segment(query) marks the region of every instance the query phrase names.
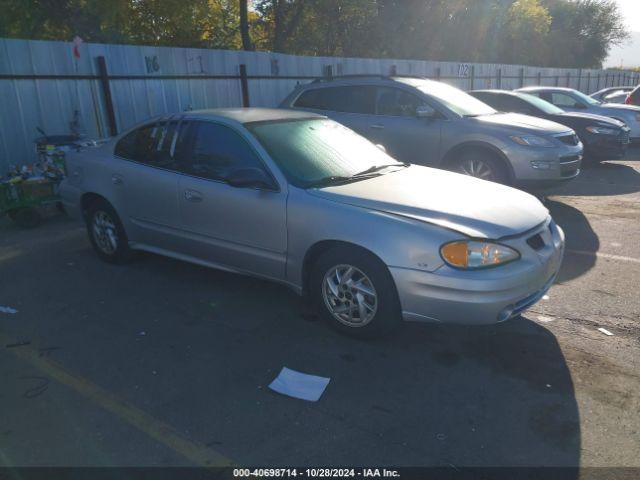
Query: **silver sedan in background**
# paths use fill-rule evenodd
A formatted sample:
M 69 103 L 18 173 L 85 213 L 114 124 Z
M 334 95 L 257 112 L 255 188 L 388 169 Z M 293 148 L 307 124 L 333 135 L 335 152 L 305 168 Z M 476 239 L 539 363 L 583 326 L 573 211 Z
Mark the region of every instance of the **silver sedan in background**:
M 124 263 L 134 249 L 148 251 L 215 268 L 276 280 L 309 297 L 321 316 L 343 332 L 365 337 L 385 334 L 405 320 L 478 324 L 499 323 L 515 316 L 540 299 L 553 282 L 562 260 L 565 236 L 538 199 L 519 190 L 451 172 L 401 163 L 361 136 L 328 118 L 307 112 L 261 109 L 229 109 L 183 113 L 142 123 L 100 147 L 69 155 L 67 177 L 60 189 L 68 213 L 85 220 L 90 240 L 101 259 L 113 263 Z

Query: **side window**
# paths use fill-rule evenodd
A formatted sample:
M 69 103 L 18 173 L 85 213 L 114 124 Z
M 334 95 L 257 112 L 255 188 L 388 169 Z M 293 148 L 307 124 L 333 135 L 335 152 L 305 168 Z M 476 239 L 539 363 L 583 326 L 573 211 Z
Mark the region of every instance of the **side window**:
M 374 97 L 375 87 L 369 86 L 346 86 L 344 87 L 331 87 L 315 89 L 307 91 L 301 94 L 294 104 L 297 107 L 349 113 L 373 114 L 374 110 Z
M 157 137 L 159 129 L 157 124 L 153 123 L 142 127 L 131 132 L 121 139 L 116 145 L 114 153 L 118 156 L 143 163 L 148 163 L 152 160 L 157 142 Z
M 193 126 L 195 135 L 190 156 L 190 161 L 185 172 L 200 177 L 224 181 L 234 169 L 254 167 L 264 170 L 264 166 L 246 139 L 229 127 L 211 122 L 194 122 Z
M 552 92 L 551 97 L 551 103 L 559 107 L 568 107 L 573 108 L 580 104 L 574 98 L 569 95 L 562 93 L 556 92 Z
M 322 110 L 326 110 L 322 96 L 323 89 L 314 89 L 303 92 L 297 99 L 294 104 L 295 107 L 317 109 Z
M 501 102 L 499 110 L 506 112 L 511 112 L 523 114 L 528 114 L 532 113 L 530 108 L 528 104 L 515 97 L 508 95 L 501 95 L 500 98 Z
M 426 102 L 415 95 L 400 89 L 385 87 L 377 87 L 376 112 L 379 115 L 402 116 L 415 117 L 417 107 L 426 105 Z

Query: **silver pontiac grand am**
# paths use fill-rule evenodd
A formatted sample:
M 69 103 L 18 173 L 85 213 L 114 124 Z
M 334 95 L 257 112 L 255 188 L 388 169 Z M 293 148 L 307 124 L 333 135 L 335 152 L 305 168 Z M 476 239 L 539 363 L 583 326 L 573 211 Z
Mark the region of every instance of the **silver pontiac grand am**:
M 381 335 L 401 324 L 402 320 L 472 324 L 487 324 L 509 320 L 539 300 L 553 283 L 563 257 L 564 235 L 539 200 L 523 191 L 456 173 L 397 162 L 380 148 L 342 125 L 314 113 L 269 109 L 218 109 L 177 114 L 144 122 L 99 147 L 70 154 L 67 161 L 68 178 L 60 185 L 63 202 L 70 215 L 85 219 L 90 240 L 100 258 L 110 263 L 124 263 L 133 250 L 142 250 L 224 270 L 280 281 L 311 300 L 320 315 L 341 331 L 364 337 Z

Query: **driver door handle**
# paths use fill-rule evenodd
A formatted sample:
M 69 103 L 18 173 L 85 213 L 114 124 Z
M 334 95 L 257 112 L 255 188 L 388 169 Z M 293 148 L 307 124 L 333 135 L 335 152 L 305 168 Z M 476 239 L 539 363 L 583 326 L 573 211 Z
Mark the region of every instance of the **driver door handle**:
M 188 189 L 184 191 L 184 198 L 188 201 L 196 203 L 198 202 L 202 202 L 203 198 L 202 194 L 200 192 L 193 190 Z
M 383 129 L 385 128 L 384 125 L 380 124 L 374 124 L 370 125 L 370 128 L 375 129 Z
M 119 185 L 123 184 L 123 178 L 121 175 L 117 174 L 113 174 L 111 177 L 111 180 L 114 185 Z M 75 173 L 74 171 L 74 175 L 76 175 Z

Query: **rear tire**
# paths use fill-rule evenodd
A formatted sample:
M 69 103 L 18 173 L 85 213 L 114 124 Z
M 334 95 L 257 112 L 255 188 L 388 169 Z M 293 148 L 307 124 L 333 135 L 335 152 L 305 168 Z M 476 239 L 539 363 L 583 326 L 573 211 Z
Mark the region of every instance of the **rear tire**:
M 309 293 L 319 315 L 333 327 L 342 333 L 361 338 L 371 338 L 383 336 L 400 326 L 402 318 L 400 304 L 393 279 L 386 265 L 372 254 L 360 248 L 344 246 L 331 249 L 321 254 L 312 267 Z
M 123 264 L 128 262 L 131 258 L 131 251 L 128 245 L 128 239 L 121 221 L 114 208 L 107 202 L 103 200 L 98 200 L 90 205 L 87 212 L 86 219 L 87 229 L 90 241 L 99 258 L 108 263 L 115 264 Z
M 450 163 L 450 169 L 455 172 L 498 183 L 505 184 L 509 184 L 509 172 L 502 162 L 490 153 L 478 150 L 469 150 L 461 155 L 459 158 Z

